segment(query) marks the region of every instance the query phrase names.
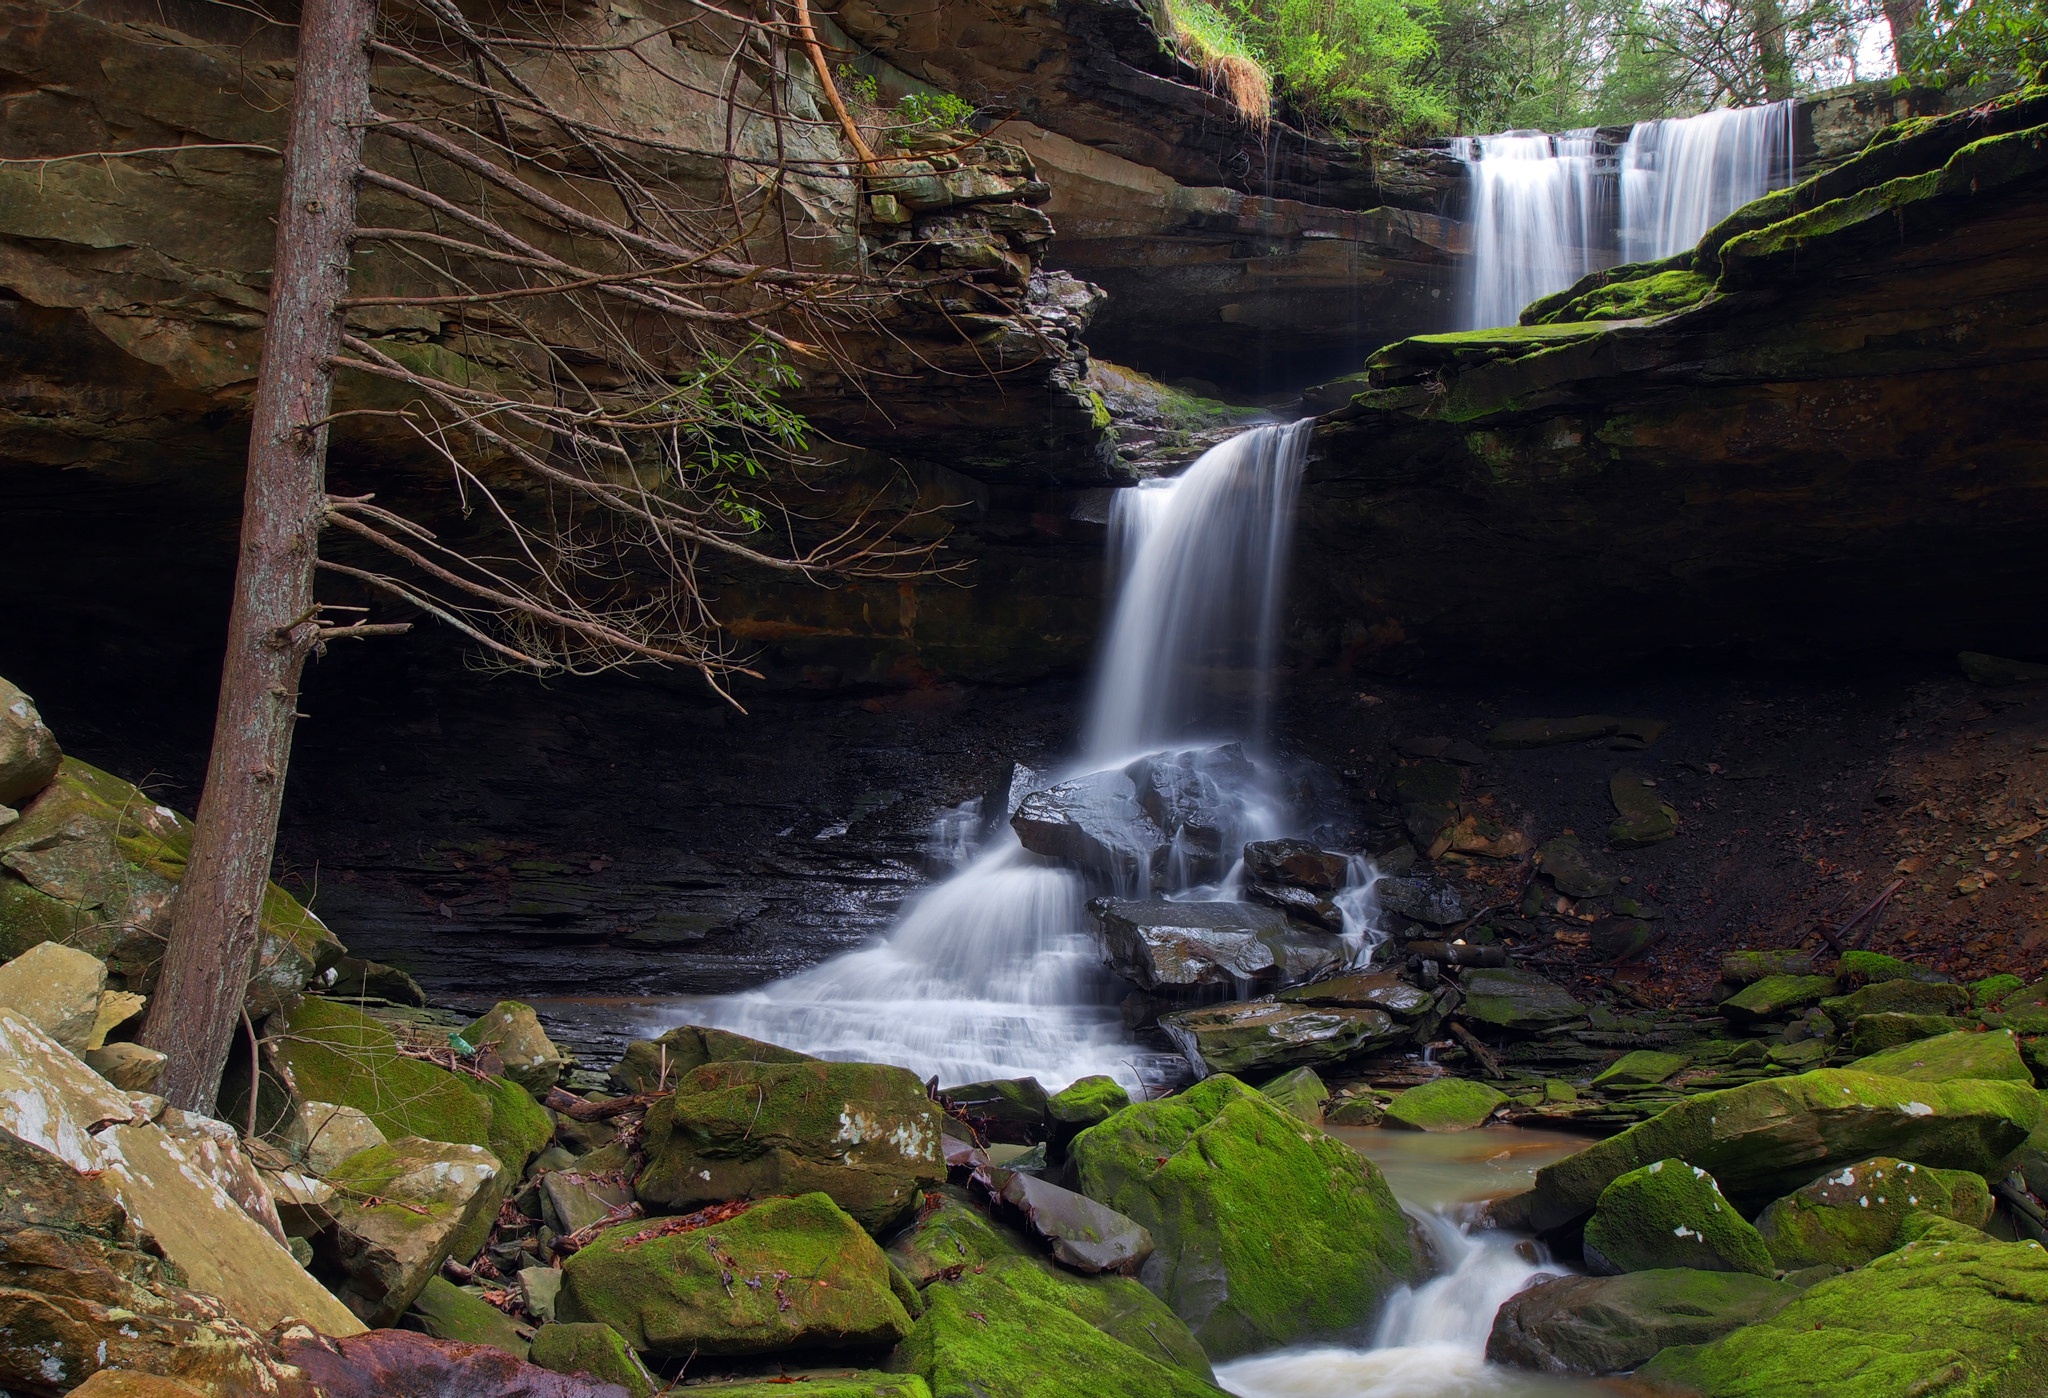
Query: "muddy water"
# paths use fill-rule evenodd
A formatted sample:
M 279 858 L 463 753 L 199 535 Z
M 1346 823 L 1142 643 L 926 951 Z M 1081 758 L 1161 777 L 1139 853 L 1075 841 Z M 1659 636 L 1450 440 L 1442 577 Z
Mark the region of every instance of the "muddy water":
M 1218 1367 L 1223 1386 L 1241 1398 L 1613 1398 L 1618 1390 L 1600 1382 L 1548 1378 L 1485 1363 L 1484 1344 L 1499 1304 L 1532 1282 L 1548 1259 L 1530 1260 L 1516 1235 L 1465 1231 L 1458 1220 L 1478 1200 L 1526 1187 L 1539 1167 L 1585 1147 L 1587 1138 L 1559 1133 L 1501 1128 L 1439 1135 L 1387 1130 L 1338 1128 L 1334 1133 L 1379 1165 L 1395 1192 L 1431 1233 L 1444 1267 L 1440 1275 L 1419 1287 L 1405 1288 L 1391 1299 L 1369 1345 L 1299 1347 L 1243 1359 Z

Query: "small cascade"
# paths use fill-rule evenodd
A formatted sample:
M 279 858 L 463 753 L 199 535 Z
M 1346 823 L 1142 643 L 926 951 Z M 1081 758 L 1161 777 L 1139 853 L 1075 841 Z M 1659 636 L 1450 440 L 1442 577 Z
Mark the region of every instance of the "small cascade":
M 1615 264 L 1667 257 L 1692 246 L 1714 223 L 1793 177 L 1794 104 L 1788 101 L 1762 107 L 1713 111 L 1700 116 L 1638 123 L 1619 149 L 1591 129 L 1558 135 L 1530 132 L 1459 138 L 1452 148 L 1471 173 L 1470 250 L 1458 303 L 1460 328 L 1481 329 L 1513 325 L 1530 302 L 1566 289 L 1586 274 Z

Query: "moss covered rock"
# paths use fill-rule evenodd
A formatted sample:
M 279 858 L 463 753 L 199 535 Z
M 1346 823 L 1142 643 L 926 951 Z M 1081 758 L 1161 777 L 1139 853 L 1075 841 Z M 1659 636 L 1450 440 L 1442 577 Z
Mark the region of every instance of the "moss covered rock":
M 674 1093 L 651 1108 L 646 1121 L 646 1165 L 635 1186 L 640 1199 L 663 1209 L 687 1211 L 732 1199 L 822 1191 L 872 1231 L 883 1230 L 901 1220 L 916 1206 L 921 1192 L 946 1178 L 940 1143 L 943 1115 L 910 1071 L 887 1065 L 811 1061 L 785 1064 L 730 1061 L 704 1065 L 684 1075 Z
M 1583 1020 L 1585 1008 L 1565 991 L 1540 975 L 1512 969 L 1469 969 L 1462 978 L 1466 996 L 1465 1013 L 1472 1019 L 1508 1031 L 1533 1032 Z
M 728 1061 L 786 1063 L 815 1061 L 812 1056 L 717 1028 L 688 1025 L 669 1030 L 655 1039 L 630 1042 L 611 1074 L 632 1093 L 647 1093 L 672 1090 L 686 1073 L 707 1063 Z
M 1508 1101 L 1507 1095 L 1483 1083 L 1454 1077 L 1443 1077 L 1405 1090 L 1395 1097 L 1384 1113 L 1387 1122 L 1413 1129 L 1432 1132 L 1464 1131 L 1482 1126 L 1496 1109 Z
M 1760 1233 L 1725 1200 L 1712 1176 L 1678 1158 L 1660 1160 L 1616 1178 L 1602 1193 L 1584 1231 L 1584 1249 L 1589 1266 L 1599 1273 L 1617 1273 L 1675 1268 L 1773 1275 L 1777 1269 Z
M 1838 1025 L 1847 1026 L 1864 1015 L 1887 1013 L 1917 1015 L 1958 1016 L 1969 1011 L 1969 994 L 1963 987 L 1950 984 L 1929 983 L 1910 979 L 1877 981 L 1843 995 L 1821 1000 L 1821 1007 Z
M 1011 1260 L 933 1284 L 925 1290 L 926 1312 L 890 1364 L 922 1376 L 936 1398 L 1126 1398 L 1214 1398 L 1216 1390 L 1205 1376 L 1182 1366 L 1167 1343 L 1153 1343 L 1150 1333 L 1142 1334 L 1149 1347 L 1139 1350 L 1075 1308 L 1072 1293 L 1025 1260 Z M 1133 1328 L 1149 1330 L 1143 1319 Z
M 1162 1017 L 1159 1026 L 1174 1041 L 1198 1073 L 1250 1074 L 1262 1077 L 1289 1067 L 1338 1064 L 1407 1037 L 1407 1031 L 1382 1009 L 1309 1006 L 1264 1000 L 1214 1005 Z
M 331 1180 L 338 1193 L 327 1207 L 334 1224 L 315 1247 L 349 1279 L 338 1288 L 343 1300 L 370 1326 L 393 1325 L 451 1256 L 466 1263 L 480 1251 L 510 1181 L 497 1159 L 480 1146 L 407 1137 L 357 1154 L 337 1168 Z
M 938 1277 L 970 1269 L 1002 1257 L 1036 1254 L 1036 1247 L 1014 1231 L 986 1215 L 963 1190 L 948 1184 L 927 1194 L 915 1221 L 888 1242 L 888 1255 L 917 1286 L 923 1287 Z
M 932 1398 L 931 1391 L 921 1376 L 873 1371 L 851 1371 L 841 1368 L 817 1372 L 789 1371 L 782 1377 L 691 1386 L 686 1392 L 708 1398 L 790 1398 L 791 1384 L 801 1383 L 801 1398 Z
M 607 1323 L 638 1350 L 667 1354 L 744 1355 L 794 1347 L 871 1349 L 894 1344 L 908 1334 L 912 1320 L 894 1290 L 889 1261 L 865 1231 L 827 1195 L 813 1192 L 792 1198 L 770 1198 L 713 1223 L 697 1217 L 627 1223 L 613 1228 L 565 1260 L 556 1316 L 559 1321 Z
M 1539 1170 L 1530 1214 L 1535 1228 L 1558 1227 L 1590 1212 L 1609 1182 L 1661 1158 L 1683 1158 L 1713 1174 L 1726 1194 L 1740 1207 L 1759 1206 L 1810 1181 L 1814 1175 L 1884 1153 L 1944 1168 L 1989 1171 L 2031 1133 L 2039 1110 L 2038 1096 L 2029 1085 L 1975 1080 L 1929 1083 L 1841 1070 L 1822 1070 L 1695 1095 L 1605 1141 Z
M 538 1328 L 531 1343 L 531 1360 L 538 1366 L 561 1374 L 581 1374 L 622 1388 L 633 1398 L 650 1398 L 660 1386 L 620 1334 L 607 1325 L 592 1323 L 549 1323 Z
M 1140 1278 L 1185 1320 L 1210 1356 L 1226 1357 L 1319 1334 L 1340 1333 L 1368 1319 L 1391 1287 L 1418 1274 L 1406 1219 L 1377 1169 L 1345 1146 L 1294 1118 L 1232 1077 L 1218 1075 L 1173 1098 L 1134 1105 L 1076 1138 L 1070 1152 L 1084 1192 L 1144 1225 L 1157 1246 Z
M 2040 1377 L 2048 1372 L 2048 1254 L 2038 1245 L 1929 1237 L 1842 1276 L 1820 1282 L 1772 1317 L 1707 1344 L 1666 1349 L 1641 1369 L 1638 1378 L 1711 1398 L 2022 1398 L 2040 1392 Z
M 1721 1002 L 1720 1011 L 1733 1022 L 1744 1024 L 1786 1017 L 1834 995 L 1841 988 L 1834 978 L 1816 975 L 1773 974 L 1762 977 Z
M 1863 1057 L 1847 1065 L 1851 1070 L 1920 1081 L 1940 1082 L 1955 1079 L 1970 1079 L 2031 1083 L 2033 1077 L 2022 1058 L 2017 1039 L 2007 1030 L 1995 1030 L 1987 1032 L 1957 1031 L 1923 1039 Z
M 1312 1069 L 1304 1067 L 1295 1069 L 1261 1085 L 1260 1091 L 1291 1114 L 1311 1125 L 1319 1127 L 1323 1124 L 1324 1105 L 1332 1094 L 1322 1080 Z
M 1667 1346 L 1705 1343 L 1773 1315 L 1801 1294 L 1793 1285 L 1744 1272 L 1707 1272 L 1688 1268 L 1640 1271 L 1609 1277 L 1564 1277 L 1544 1281 L 1511 1297 L 1496 1313 L 1485 1352 L 1492 1362 L 1552 1373 L 1601 1375 L 1631 1371 Z
M 1973 1023 L 1953 1016 L 1894 1013 L 1880 1013 L 1860 1016 L 1849 1025 L 1847 1036 L 1849 1050 L 1860 1056 L 1868 1056 L 1905 1045 L 1975 1027 Z
M 532 1007 L 517 1001 L 502 1001 L 460 1031 L 463 1038 L 478 1050 L 494 1052 L 504 1066 L 503 1076 L 539 1099 L 555 1086 L 568 1059 L 548 1037 Z
M 1592 1085 L 1597 1088 L 1622 1088 L 1648 1086 L 1662 1083 L 1687 1067 L 1691 1061 L 1690 1056 L 1647 1049 L 1630 1051 L 1593 1078 Z
M 1910 1240 L 1900 1235 L 1905 1222 L 1917 1215 L 1932 1215 L 1978 1229 L 1991 1218 L 1992 1198 L 1983 1176 L 1966 1171 L 1936 1169 L 1883 1156 L 1844 1167 L 1769 1205 L 1757 1219 L 1757 1228 L 1778 1267 L 1787 1271 L 1822 1265 L 1856 1268 Z
M 1933 983 L 1944 982 L 1950 979 L 1938 971 L 1883 954 L 1862 950 L 1851 950 L 1841 953 L 1836 973 L 1848 989 L 1854 989 L 1866 985 L 1898 980 L 1907 980 Z
M 1130 1099 L 1124 1088 L 1112 1078 L 1104 1075 L 1094 1075 L 1079 1079 L 1048 1099 L 1048 1113 L 1055 1126 L 1070 1133 L 1098 1124 L 1130 1104 Z
M 439 1276 L 431 1278 L 415 1299 L 406 1319 L 407 1325 L 437 1338 L 463 1343 L 492 1346 L 525 1360 L 529 1354 L 529 1341 L 513 1318 L 476 1295 Z

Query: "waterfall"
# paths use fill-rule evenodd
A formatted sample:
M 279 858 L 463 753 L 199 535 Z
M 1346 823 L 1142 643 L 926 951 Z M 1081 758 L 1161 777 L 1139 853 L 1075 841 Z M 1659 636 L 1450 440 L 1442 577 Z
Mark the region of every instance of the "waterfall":
M 958 873 L 917 898 L 879 942 L 753 992 L 679 1005 L 667 1022 L 705 1022 L 824 1057 L 898 1063 L 948 1084 L 1028 1074 L 1055 1088 L 1087 1074 L 1106 1073 L 1137 1086 L 1133 1046 L 1114 1004 L 1121 990 L 1105 971 L 1088 923 L 1082 877 L 1026 851 L 1004 821 Z M 1112 515 L 1112 564 L 1119 579 L 1076 773 L 1093 771 L 1188 736 L 1258 738 L 1264 723 L 1295 491 L 1311 427 L 1255 427 L 1213 448 L 1176 478 L 1121 492 Z M 957 809 L 940 816 L 933 847 L 959 853 L 965 814 Z
M 1530 302 L 1566 289 L 1584 275 L 1611 265 L 1667 257 L 1693 246 L 1716 221 L 1793 178 L 1794 104 L 1788 101 L 1761 107 L 1715 111 L 1694 117 L 1638 123 L 1618 152 L 1593 130 L 1554 135 L 1524 132 L 1457 139 L 1452 151 L 1466 163 L 1471 183 L 1470 248 L 1459 299 L 1458 324 L 1467 330 L 1513 325 Z

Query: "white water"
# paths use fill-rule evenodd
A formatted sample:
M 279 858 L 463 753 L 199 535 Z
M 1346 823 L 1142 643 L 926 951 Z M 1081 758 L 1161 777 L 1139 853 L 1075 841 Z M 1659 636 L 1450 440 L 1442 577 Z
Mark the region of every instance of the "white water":
M 1029 1074 L 1054 1089 L 1087 1074 L 1107 1073 L 1134 1087 L 1140 1076 L 1114 1001 L 1122 991 L 1101 967 L 1099 948 L 1087 934 L 1083 879 L 1024 850 L 1006 823 L 956 876 L 924 893 L 878 943 L 747 994 L 677 1004 L 664 1022 L 703 1022 L 825 1057 L 897 1063 L 948 1084 Z M 1306 424 L 1251 429 L 1217 446 L 1174 479 L 1119 493 L 1112 518 L 1113 556 L 1120 580 L 1077 773 L 1098 770 L 1188 738 L 1258 737 L 1262 732 L 1294 494 L 1307 440 Z M 934 846 L 964 853 L 959 810 L 942 815 Z M 1270 802 L 1250 801 L 1245 838 L 1273 834 Z
M 1472 183 L 1471 247 L 1460 295 L 1459 325 L 1469 330 L 1514 325 L 1528 303 L 1568 288 L 1582 276 L 1616 263 L 1664 258 L 1693 246 L 1714 223 L 1792 177 L 1794 104 L 1783 102 L 1764 107 L 1714 111 L 1696 117 L 1638 123 L 1618 154 L 1589 130 L 1556 135 L 1526 132 L 1458 139 L 1452 150 L 1468 165 Z

